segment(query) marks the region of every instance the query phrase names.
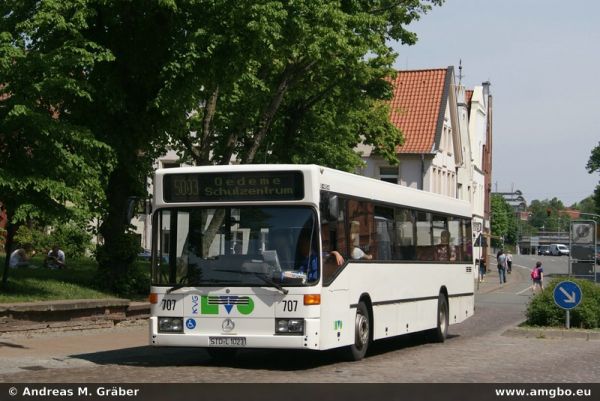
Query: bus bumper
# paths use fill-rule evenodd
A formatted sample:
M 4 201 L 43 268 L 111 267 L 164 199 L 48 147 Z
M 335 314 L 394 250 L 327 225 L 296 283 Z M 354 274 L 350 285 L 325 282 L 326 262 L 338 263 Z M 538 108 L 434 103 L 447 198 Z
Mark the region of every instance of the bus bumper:
M 151 317 L 149 320 L 149 342 L 151 346 L 168 347 L 195 347 L 208 348 L 212 347 L 219 348 L 228 347 L 241 349 L 250 348 L 309 349 L 316 350 L 320 349 L 319 342 L 319 331 L 320 319 L 305 319 L 304 335 L 278 335 L 274 334 L 274 329 L 275 325 L 273 320 L 273 333 L 245 333 L 239 332 L 233 333 L 227 333 L 217 332 L 211 333 L 195 332 L 186 329 L 181 333 L 158 333 L 158 317 Z M 223 345 L 226 339 L 236 339 L 233 343 L 239 344 L 243 342 L 243 346 L 233 344 L 229 345 Z

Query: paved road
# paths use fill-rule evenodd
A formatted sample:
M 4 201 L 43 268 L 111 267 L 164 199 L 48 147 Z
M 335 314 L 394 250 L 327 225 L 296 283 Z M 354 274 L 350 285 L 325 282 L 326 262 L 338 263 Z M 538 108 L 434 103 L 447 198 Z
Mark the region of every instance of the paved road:
M 0 337 L 0 381 L 5 382 L 305 382 L 588 382 L 596 382 L 600 376 L 600 342 L 575 339 L 537 339 L 505 336 L 505 331 L 523 321 L 525 306 L 530 295 L 528 291 L 528 269 L 516 267 L 505 285 L 499 286 L 493 269 L 476 294 L 476 316 L 459 325 L 451 326 L 451 337 L 443 344 L 430 344 L 417 335 L 375 343 L 368 358 L 356 363 L 339 362 L 336 352 L 269 351 L 249 350 L 241 352 L 234 362 L 216 364 L 200 349 L 151 348 L 147 346 L 147 330 L 144 325 L 107 330 L 56 334 L 30 337 L 14 336 Z
M 513 256 L 513 264 L 517 264 L 531 269 L 535 265 L 536 261 L 541 261 L 544 269 L 545 274 L 555 275 L 558 274 L 568 274 L 568 262 L 569 258 L 566 256 L 555 256 L 521 255 Z

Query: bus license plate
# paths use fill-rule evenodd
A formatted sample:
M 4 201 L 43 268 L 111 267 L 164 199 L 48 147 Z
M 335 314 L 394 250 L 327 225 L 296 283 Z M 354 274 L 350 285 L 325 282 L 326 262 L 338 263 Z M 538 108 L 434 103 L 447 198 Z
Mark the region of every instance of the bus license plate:
M 246 347 L 246 337 L 209 337 L 209 346 L 220 347 Z

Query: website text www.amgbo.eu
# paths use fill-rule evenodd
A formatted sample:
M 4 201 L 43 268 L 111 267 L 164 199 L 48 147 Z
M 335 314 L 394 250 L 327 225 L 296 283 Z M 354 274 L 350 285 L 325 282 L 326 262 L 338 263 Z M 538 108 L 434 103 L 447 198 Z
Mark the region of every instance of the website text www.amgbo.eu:
M 501 397 L 545 397 L 552 399 L 559 397 L 591 397 L 592 393 L 591 389 L 580 388 L 574 389 L 556 387 L 554 388 L 540 388 L 522 389 L 510 388 L 512 389 L 504 388 L 500 389 L 500 388 L 495 389 L 496 396 Z

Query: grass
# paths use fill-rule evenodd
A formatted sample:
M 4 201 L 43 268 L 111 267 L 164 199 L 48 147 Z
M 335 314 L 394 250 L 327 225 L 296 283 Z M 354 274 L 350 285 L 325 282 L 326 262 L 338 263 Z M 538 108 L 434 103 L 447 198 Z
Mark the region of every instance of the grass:
M 10 269 L 6 288 L 0 290 L 0 303 L 10 303 L 44 301 L 54 300 L 85 299 L 115 298 L 119 295 L 98 290 L 96 280 L 97 264 L 95 260 L 88 258 L 72 259 L 68 261 L 68 269 L 52 270 L 43 267 L 43 256 L 37 256 L 32 259 L 31 264 L 38 267 Z M 1 272 L 4 268 L 4 255 L 0 255 Z

